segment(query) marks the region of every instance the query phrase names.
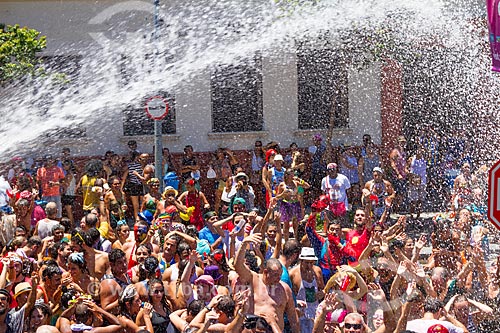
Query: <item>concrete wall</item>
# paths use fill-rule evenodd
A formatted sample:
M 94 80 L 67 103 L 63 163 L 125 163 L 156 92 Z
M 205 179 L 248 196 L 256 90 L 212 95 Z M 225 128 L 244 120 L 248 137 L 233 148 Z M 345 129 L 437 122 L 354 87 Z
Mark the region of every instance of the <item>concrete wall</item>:
M 175 92 L 176 102 L 176 118 L 177 134 L 164 137 L 164 144 L 175 152 L 181 151 L 185 144 L 192 144 L 196 151 L 210 151 L 220 146 L 235 149 L 247 149 L 252 147 L 255 140 L 260 139 L 265 143 L 274 139 L 286 147 L 293 141 L 304 147 L 311 145 L 310 137 L 318 131 L 298 131 L 297 88 L 297 71 L 295 54 L 277 49 L 262 58 L 264 131 L 244 133 L 211 133 L 211 121 L 210 70 L 206 69 L 198 72 L 179 84 Z M 25 25 L 38 30 L 47 36 L 48 44 L 46 54 L 85 54 L 86 50 L 100 47 L 99 40 L 110 38 L 110 26 L 125 24 L 132 30 L 139 27 L 151 30 L 152 14 L 152 1 L 135 1 L 121 2 L 114 0 L 101 0 L 99 1 L 14 1 L 0 2 L 0 17 L 4 23 Z M 370 133 L 376 143 L 380 143 L 382 134 L 380 123 L 380 69 L 377 63 L 361 71 L 349 70 L 349 107 L 350 121 L 348 129 L 334 131 L 333 144 L 339 144 L 348 142 L 360 145 L 362 134 Z M 123 122 L 121 110 L 108 105 L 107 119 L 87 123 L 88 138 L 81 140 L 63 140 L 54 144 L 53 149 L 59 150 L 62 145 L 69 146 L 76 155 L 90 155 L 101 154 L 110 148 L 121 153 L 126 152 L 126 142 L 131 138 L 123 136 Z M 114 16 L 109 20 L 102 21 L 101 17 L 108 11 L 121 11 L 119 5 L 124 3 L 146 13 L 139 14 L 126 12 Z M 139 143 L 139 150 L 152 151 L 153 137 L 134 137 Z M 97 137 L 92 133 L 103 133 Z

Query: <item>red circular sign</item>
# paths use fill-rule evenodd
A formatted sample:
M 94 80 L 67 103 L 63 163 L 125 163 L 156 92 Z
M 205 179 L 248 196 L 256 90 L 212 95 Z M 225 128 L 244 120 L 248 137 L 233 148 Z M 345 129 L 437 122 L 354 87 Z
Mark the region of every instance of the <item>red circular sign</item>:
M 168 114 L 169 108 L 168 103 L 166 99 L 160 96 L 153 96 L 146 101 L 146 104 L 145 109 L 148 116 L 150 118 L 154 120 L 161 120 L 165 118 Z
M 500 230 L 500 160 L 493 165 L 489 172 L 488 201 L 488 216 L 490 220 L 495 226 L 496 228 Z

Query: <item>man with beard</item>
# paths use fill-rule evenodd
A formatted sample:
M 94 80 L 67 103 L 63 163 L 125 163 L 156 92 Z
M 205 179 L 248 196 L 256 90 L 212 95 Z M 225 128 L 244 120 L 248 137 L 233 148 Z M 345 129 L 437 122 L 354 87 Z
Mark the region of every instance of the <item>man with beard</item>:
M 252 292 L 249 299 L 250 305 L 250 312 L 260 316 L 264 315 L 269 319 L 269 323 L 273 328 L 273 332 L 282 332 L 284 328 L 284 314 L 287 314 L 290 326 L 292 332 L 298 332 L 299 328 L 298 319 L 291 290 L 289 286 L 280 280 L 282 273 L 282 266 L 279 260 L 275 259 L 270 259 L 265 262 L 263 273 L 259 274 L 251 271 L 245 264 L 245 256 L 247 245 L 252 244 L 258 247 L 262 240 L 261 234 L 254 234 L 244 238 L 236 257 L 234 266 L 239 276 L 240 282 L 244 285 L 250 285 Z
M 55 260 L 58 265 L 63 271 L 64 272 L 68 271 L 67 262 L 67 260 L 69 256 L 72 252 L 71 247 L 69 243 L 64 241 L 60 241 L 52 246 L 50 249 L 51 257 Z
M 33 194 L 28 191 L 22 191 L 20 194 L 20 199 L 15 202 L 14 209 L 16 216 L 18 226 L 24 226 L 27 232 L 31 233 L 33 228 L 38 222 L 47 217 L 44 210 L 41 206 L 34 204 Z
M 363 251 L 368 245 L 369 240 L 371 236 L 372 230 L 372 220 L 370 216 L 371 205 L 366 203 L 365 209 L 366 210 L 358 209 L 355 211 L 354 222 L 354 228 L 346 233 L 346 247 L 351 254 L 357 259 L 358 259 Z M 363 190 L 364 195 L 363 200 L 366 201 L 368 194 L 366 189 Z
M 100 299 L 102 308 L 107 311 L 113 314 L 118 314 L 119 310 L 119 296 L 122 290 L 124 290 L 126 286 L 132 283 L 127 273 L 127 260 L 126 255 L 121 249 L 112 249 L 109 255 L 109 259 L 111 268 L 111 274 L 106 274 L 101 282 Z
M 31 261 L 37 260 L 38 258 L 38 254 L 41 250 L 42 244 L 41 238 L 37 236 L 33 236 L 28 239 L 27 244 L 22 247 L 17 249 L 16 253 L 22 260 L 27 259 Z
M 303 247 L 299 257 L 300 262 L 299 265 L 290 270 L 290 276 L 293 286 L 292 290 L 297 299 L 297 305 L 301 311 L 300 320 L 301 333 L 313 332 L 313 329 L 316 309 L 324 296 L 323 290 L 324 286 L 321 269 L 315 265 L 318 259 L 315 254 L 314 249 L 309 247 Z
M 8 332 L 23 333 L 23 326 L 25 311 L 17 311 L 13 308 L 9 313 L 9 306 L 11 302 L 11 296 L 9 292 L 5 289 L 0 289 L 0 332 Z
M 108 257 L 108 253 L 96 250 L 92 246 L 92 241 L 84 231 L 80 228 L 76 228 L 71 234 L 71 248 L 73 252 L 83 252 L 85 261 L 87 263 L 89 272 L 91 276 L 95 277 L 100 280 L 105 274 L 110 273 L 110 265 Z
M 49 305 L 52 310 L 53 310 L 59 305 L 61 296 L 61 285 L 62 271 L 58 266 L 54 265 L 49 265 L 43 270 L 42 277 L 42 282 L 37 290 L 37 299 L 43 299 L 45 303 Z
M 129 269 L 136 265 L 137 263 L 135 256 L 135 252 L 137 247 L 142 244 L 150 243 L 152 238 L 154 234 L 154 231 L 149 229 L 149 226 L 147 222 L 143 220 L 138 220 L 134 225 L 133 230 L 133 240 L 125 243 L 122 248 L 126 255 L 128 262 L 128 267 Z M 151 244 L 153 252 L 156 256 L 159 252 L 159 246 L 155 244 Z

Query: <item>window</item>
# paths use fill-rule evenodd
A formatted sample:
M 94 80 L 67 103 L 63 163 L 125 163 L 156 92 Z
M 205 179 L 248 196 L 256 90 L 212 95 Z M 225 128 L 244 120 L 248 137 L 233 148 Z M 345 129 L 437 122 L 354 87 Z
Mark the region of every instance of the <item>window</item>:
M 164 91 L 160 91 L 150 96 L 144 97 L 138 104 L 130 105 L 123 111 L 124 121 L 123 127 L 125 136 L 148 135 L 154 135 L 154 121 L 147 116 L 145 109 L 146 101 L 153 96 L 161 96 L 167 100 L 169 108 L 168 114 L 162 121 L 162 134 L 176 134 L 175 111 L 175 97 Z
M 347 70 L 344 63 L 336 52 L 330 49 L 316 49 L 300 48 L 297 52 L 298 96 L 298 125 L 299 129 L 327 129 L 332 120 L 334 128 L 343 128 L 348 127 L 348 79 Z
M 263 111 L 262 88 L 261 59 L 260 54 L 253 58 L 248 59 L 237 65 L 218 66 L 213 70 L 211 80 L 212 116 L 212 128 L 213 132 L 238 132 L 259 131 L 263 130 Z
M 37 104 L 42 115 L 48 112 L 50 108 L 58 107 L 55 102 L 63 104 L 69 102 L 73 97 L 78 95 L 78 87 L 77 83 L 80 72 L 82 66 L 81 62 L 83 57 L 79 55 L 66 55 L 62 56 L 45 56 L 41 57 L 44 70 L 49 80 L 54 81 L 54 88 L 43 93 L 38 99 Z M 46 132 L 45 135 L 50 138 L 62 139 L 65 138 L 79 138 L 86 137 L 86 129 L 84 124 L 76 124 L 72 122 L 73 114 L 69 114 L 64 117 L 71 125 L 67 126 L 57 126 Z
M 469 133 L 473 133 L 477 128 L 478 112 L 470 112 L 477 109 L 477 99 L 481 92 L 475 93 L 474 89 L 470 87 L 467 93 L 462 93 L 464 89 L 464 80 L 473 70 L 474 63 L 469 61 L 463 53 L 437 47 L 421 53 L 419 57 L 414 57 L 413 61 L 405 63 L 403 74 L 403 131 L 407 137 L 412 138 L 422 135 L 423 128 L 429 126 L 440 136 L 444 137 L 456 135 L 459 128 L 467 128 Z M 409 148 L 416 148 L 416 142 L 409 142 Z

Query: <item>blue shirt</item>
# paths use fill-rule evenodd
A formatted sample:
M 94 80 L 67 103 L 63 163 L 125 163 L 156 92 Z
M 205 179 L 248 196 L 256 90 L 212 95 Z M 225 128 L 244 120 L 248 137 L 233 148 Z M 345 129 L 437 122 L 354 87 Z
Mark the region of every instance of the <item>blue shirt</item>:
M 220 235 L 216 233 L 214 233 L 206 226 L 200 230 L 198 236 L 200 240 L 206 240 L 210 243 L 208 244 L 213 244 L 216 240 L 220 238 Z M 222 243 L 216 248 L 222 249 Z

